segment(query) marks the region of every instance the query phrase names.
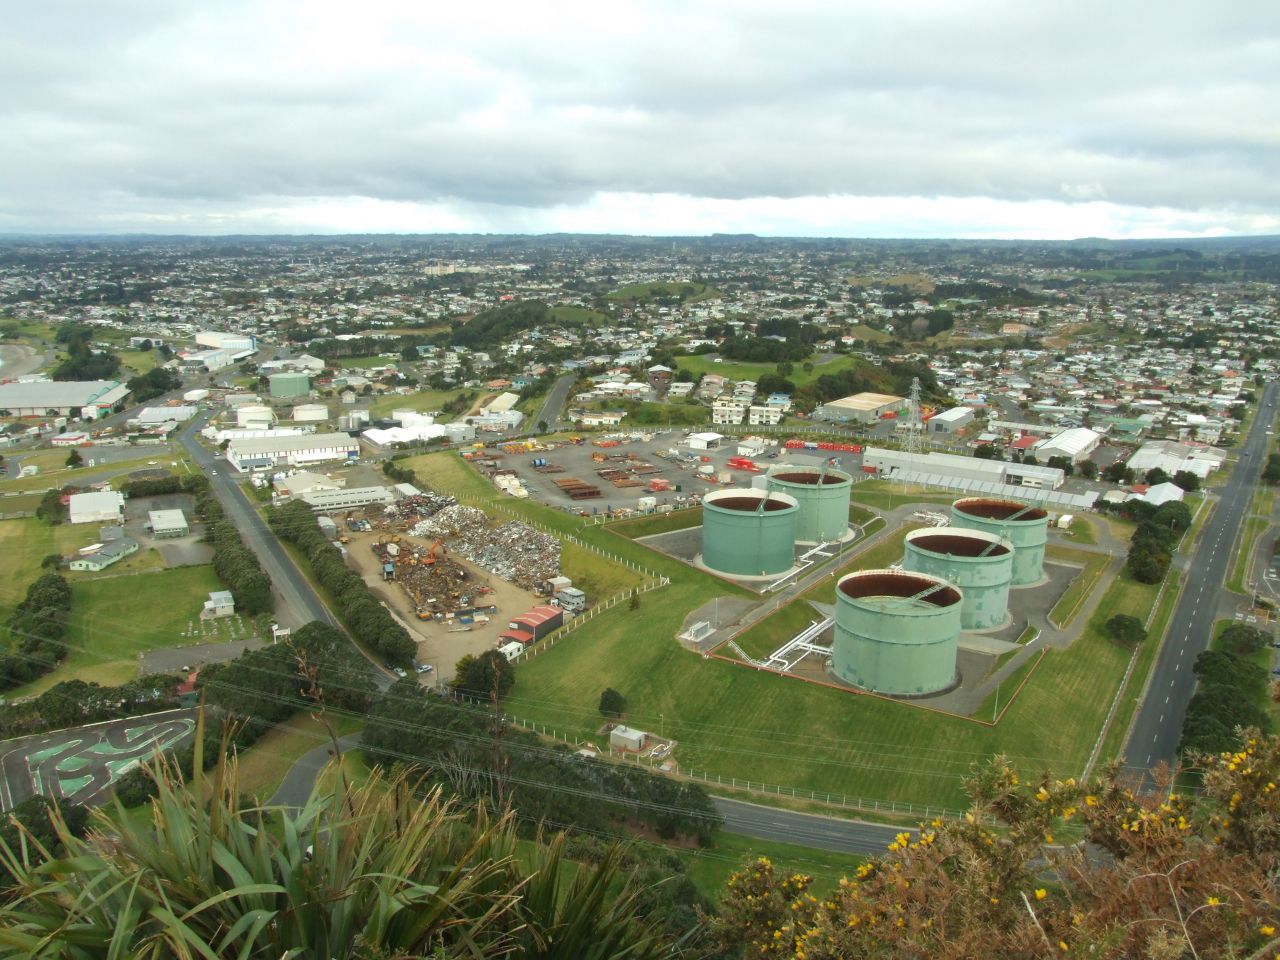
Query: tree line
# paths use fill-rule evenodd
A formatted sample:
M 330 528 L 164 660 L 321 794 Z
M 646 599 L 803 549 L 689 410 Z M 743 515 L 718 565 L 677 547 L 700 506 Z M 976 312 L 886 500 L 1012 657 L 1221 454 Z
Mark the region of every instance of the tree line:
M 65 641 L 72 602 L 72 591 L 66 579 L 55 573 L 46 573 L 30 584 L 23 599 L 12 612 L 7 629 L 10 639 L 9 650 L 0 655 L 0 691 L 22 685 L 53 670 L 65 658 L 67 651 Z
M 523 821 L 590 830 L 612 830 L 623 824 L 636 824 L 665 838 L 690 837 L 707 846 L 721 819 L 703 788 L 656 774 L 641 767 L 582 757 L 566 746 L 549 746 L 533 733 L 509 726 L 491 710 L 467 700 L 443 699 L 420 687 L 412 677 L 393 685 L 372 708 L 361 741 L 370 758 L 388 765 L 411 764 L 461 798 L 500 809 L 509 804 L 518 810 Z
M 410 667 L 416 651 L 416 645 L 408 633 L 374 597 L 364 580 L 346 565 L 341 553 L 324 535 L 310 507 L 298 500 L 270 510 L 268 521 L 271 528 L 281 539 L 293 544 L 304 554 L 317 581 L 335 600 L 342 618 L 357 639 L 384 657 L 392 666 Z
M 205 523 L 207 540 L 214 548 L 213 566 L 217 575 L 231 593 L 238 611 L 251 616 L 268 612 L 272 609 L 271 583 L 256 554 L 245 546 L 238 529 L 225 515 L 222 506 L 207 486 L 196 495 L 195 510 Z

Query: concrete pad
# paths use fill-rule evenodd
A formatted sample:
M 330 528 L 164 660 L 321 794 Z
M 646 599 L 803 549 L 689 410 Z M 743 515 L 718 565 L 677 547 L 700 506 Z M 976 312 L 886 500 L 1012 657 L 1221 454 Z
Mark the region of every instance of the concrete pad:
M 981 634 L 964 632 L 960 634 L 957 643 L 959 649 L 989 655 L 998 656 L 1010 650 L 1019 649 L 1022 645 L 1012 642 Z

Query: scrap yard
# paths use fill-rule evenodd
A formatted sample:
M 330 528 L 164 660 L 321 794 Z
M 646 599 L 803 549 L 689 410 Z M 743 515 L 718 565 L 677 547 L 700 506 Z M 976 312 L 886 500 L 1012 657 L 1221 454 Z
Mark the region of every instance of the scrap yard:
M 510 620 L 535 607 L 541 599 L 534 591 L 560 578 L 560 541 L 517 521 L 492 524 L 485 512 L 458 504 L 452 497 L 425 494 L 408 498 L 392 507 L 373 506 L 346 515 L 340 540 L 349 560 L 383 603 L 404 623 L 418 642 L 417 663 L 434 668 L 425 676 L 428 683 L 452 679 L 455 662 L 466 654 L 476 655 L 493 648 Z

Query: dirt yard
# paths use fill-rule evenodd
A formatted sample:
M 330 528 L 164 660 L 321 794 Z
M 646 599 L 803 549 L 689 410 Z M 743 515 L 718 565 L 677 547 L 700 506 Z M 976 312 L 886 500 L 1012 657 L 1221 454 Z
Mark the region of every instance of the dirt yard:
M 371 547 L 379 535 L 375 533 L 352 533 L 347 547 L 349 563 L 357 570 L 379 600 L 385 601 L 418 642 L 418 662 L 433 665 L 434 672 L 419 675 L 423 685 L 431 686 L 451 680 L 455 673 L 454 664 L 466 654 L 476 655 L 496 647 L 498 635 L 505 630 L 511 617 L 527 611 L 540 602 L 533 593 L 519 588 L 471 564 L 450 552 L 448 558 L 468 571 L 470 583 L 488 585 L 492 591 L 476 602 L 496 604 L 498 609 L 488 624 L 476 624 L 467 632 L 451 632 L 445 623 L 417 620 L 413 601 L 397 583 L 383 581 L 380 561 Z

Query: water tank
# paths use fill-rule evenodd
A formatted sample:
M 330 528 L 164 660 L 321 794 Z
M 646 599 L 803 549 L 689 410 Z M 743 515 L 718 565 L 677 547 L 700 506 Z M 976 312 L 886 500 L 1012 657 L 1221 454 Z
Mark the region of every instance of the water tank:
M 837 584 L 835 628 L 831 665 L 836 677 L 870 691 L 893 695 L 923 695 L 948 689 L 956 683 L 957 640 L 961 629 L 962 591 L 936 576 L 878 568 L 844 576 Z
M 767 476 L 767 488 L 794 497 L 799 506 L 796 539 L 805 543 L 836 542 L 848 534 L 849 507 L 852 477 L 839 469 L 785 466 L 774 467 Z
M 1015 553 L 1011 543 L 993 532 L 953 528 L 928 528 L 911 531 L 905 539 L 902 565 L 905 570 L 934 576 L 959 586 L 963 594 L 961 629 L 978 630 L 1001 626 L 1007 619 L 1008 599 Z
M 737 576 L 766 576 L 782 574 L 793 566 L 795 535 L 798 506 L 794 498 L 785 494 L 753 489 L 728 489 L 710 493 L 704 496 L 702 561 L 712 571 Z
M 1043 564 L 1049 516 L 1043 508 L 1012 500 L 975 497 L 954 501 L 951 512 L 951 522 L 954 527 L 987 531 L 1011 541 L 1014 548 L 1012 586 L 1023 586 L 1038 583 L 1043 579 Z

